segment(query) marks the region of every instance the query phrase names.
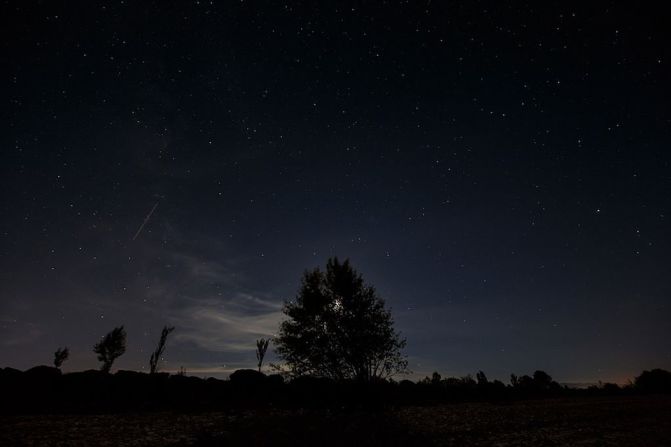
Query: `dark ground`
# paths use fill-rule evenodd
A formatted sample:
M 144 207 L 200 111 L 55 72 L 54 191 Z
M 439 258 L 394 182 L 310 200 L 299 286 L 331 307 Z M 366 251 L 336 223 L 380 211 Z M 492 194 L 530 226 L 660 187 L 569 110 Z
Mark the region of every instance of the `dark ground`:
M 366 445 L 512 446 L 671 446 L 671 396 L 636 396 L 627 397 L 561 399 L 515 402 L 507 404 L 467 403 L 419 407 L 404 407 L 377 412 L 312 410 L 286 410 L 274 409 L 197 413 L 180 413 L 170 412 L 106 415 L 11 416 L 0 419 L 0 445 L 5 446 L 143 446 L 316 445 Z

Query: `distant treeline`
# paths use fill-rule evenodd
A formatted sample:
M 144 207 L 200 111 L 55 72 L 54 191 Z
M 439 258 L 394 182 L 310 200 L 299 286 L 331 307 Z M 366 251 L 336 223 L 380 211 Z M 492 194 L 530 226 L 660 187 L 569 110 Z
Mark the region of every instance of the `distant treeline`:
M 2 413 L 64 413 L 171 410 L 197 411 L 260 406 L 309 407 L 381 407 L 389 405 L 423 405 L 447 402 L 472 401 L 506 401 L 524 399 L 654 393 L 671 393 L 671 372 L 659 369 L 644 372 L 633 380 L 630 385 L 622 387 L 615 384 L 603 384 L 585 389 L 573 389 L 558 384 L 544 371 L 537 371 L 531 375 L 512 376 L 509 384 L 489 380 L 481 371 L 475 377 L 443 378 L 437 373 L 418 382 L 381 380 L 375 382 L 341 381 L 306 376 L 287 381 L 280 375 L 267 375 L 254 370 L 239 370 L 233 373 L 229 380 L 205 379 L 178 374 L 159 373 L 151 374 L 120 370 L 114 374 L 93 370 L 63 374 L 56 367 L 38 366 L 23 372 L 12 368 L 0 369 L 0 394 L 3 400 Z

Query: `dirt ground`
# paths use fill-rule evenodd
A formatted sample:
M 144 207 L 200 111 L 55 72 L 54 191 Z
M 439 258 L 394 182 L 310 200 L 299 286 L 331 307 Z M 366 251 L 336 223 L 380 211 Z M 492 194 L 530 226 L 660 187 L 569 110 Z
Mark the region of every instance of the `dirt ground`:
M 257 446 L 328 446 L 332 445 L 361 446 L 387 445 L 488 446 L 671 446 L 671 397 L 641 397 L 585 398 L 517 402 L 507 404 L 467 403 L 420 407 L 404 407 L 375 412 L 351 411 L 303 410 L 288 411 L 276 409 L 197 413 L 154 413 L 103 415 L 0 416 L 0 446 L 227 446 L 234 445 Z

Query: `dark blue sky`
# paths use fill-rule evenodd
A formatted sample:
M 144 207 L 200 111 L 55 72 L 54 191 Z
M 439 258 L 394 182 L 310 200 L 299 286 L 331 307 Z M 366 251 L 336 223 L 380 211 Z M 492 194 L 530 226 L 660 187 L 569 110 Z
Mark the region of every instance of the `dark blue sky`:
M 116 366 L 129 369 L 145 368 L 163 323 L 177 326 L 166 352 L 165 370 L 183 366 L 192 373 L 217 374 L 254 365 L 254 340 L 277 330 L 283 300 L 294 297 L 303 270 L 324 264 L 329 256 L 347 257 L 391 305 L 398 327 L 408 339 L 407 354 L 414 374 L 464 375 L 482 369 L 494 378 L 544 369 L 561 381 L 626 380 L 646 368 L 671 368 L 670 300 L 671 137 L 668 32 L 658 12 L 606 3 L 544 5 L 521 2 L 339 2 L 338 6 L 297 2 L 107 2 L 3 4 L 2 87 L 0 270 L 0 365 L 23 368 L 50 361 L 56 346 L 71 347 L 70 370 L 98 367 L 91 346 L 115 325 L 126 324 L 130 348 Z M 156 202 L 156 209 L 135 240 L 134 235 Z

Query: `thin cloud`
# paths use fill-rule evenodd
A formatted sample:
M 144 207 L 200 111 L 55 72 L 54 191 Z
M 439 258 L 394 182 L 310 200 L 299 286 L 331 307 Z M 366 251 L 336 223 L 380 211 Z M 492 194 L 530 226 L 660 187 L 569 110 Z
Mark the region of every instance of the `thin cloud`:
M 192 342 L 205 350 L 217 352 L 233 352 L 248 351 L 253 348 L 254 340 L 259 337 L 271 337 L 275 334 L 283 314 L 276 303 L 269 303 L 262 299 L 248 296 L 242 293 L 237 299 L 221 304 L 217 307 L 199 304 L 183 310 L 175 318 L 179 318 L 181 329 L 176 339 L 183 342 Z M 250 303 L 257 304 L 252 307 Z

